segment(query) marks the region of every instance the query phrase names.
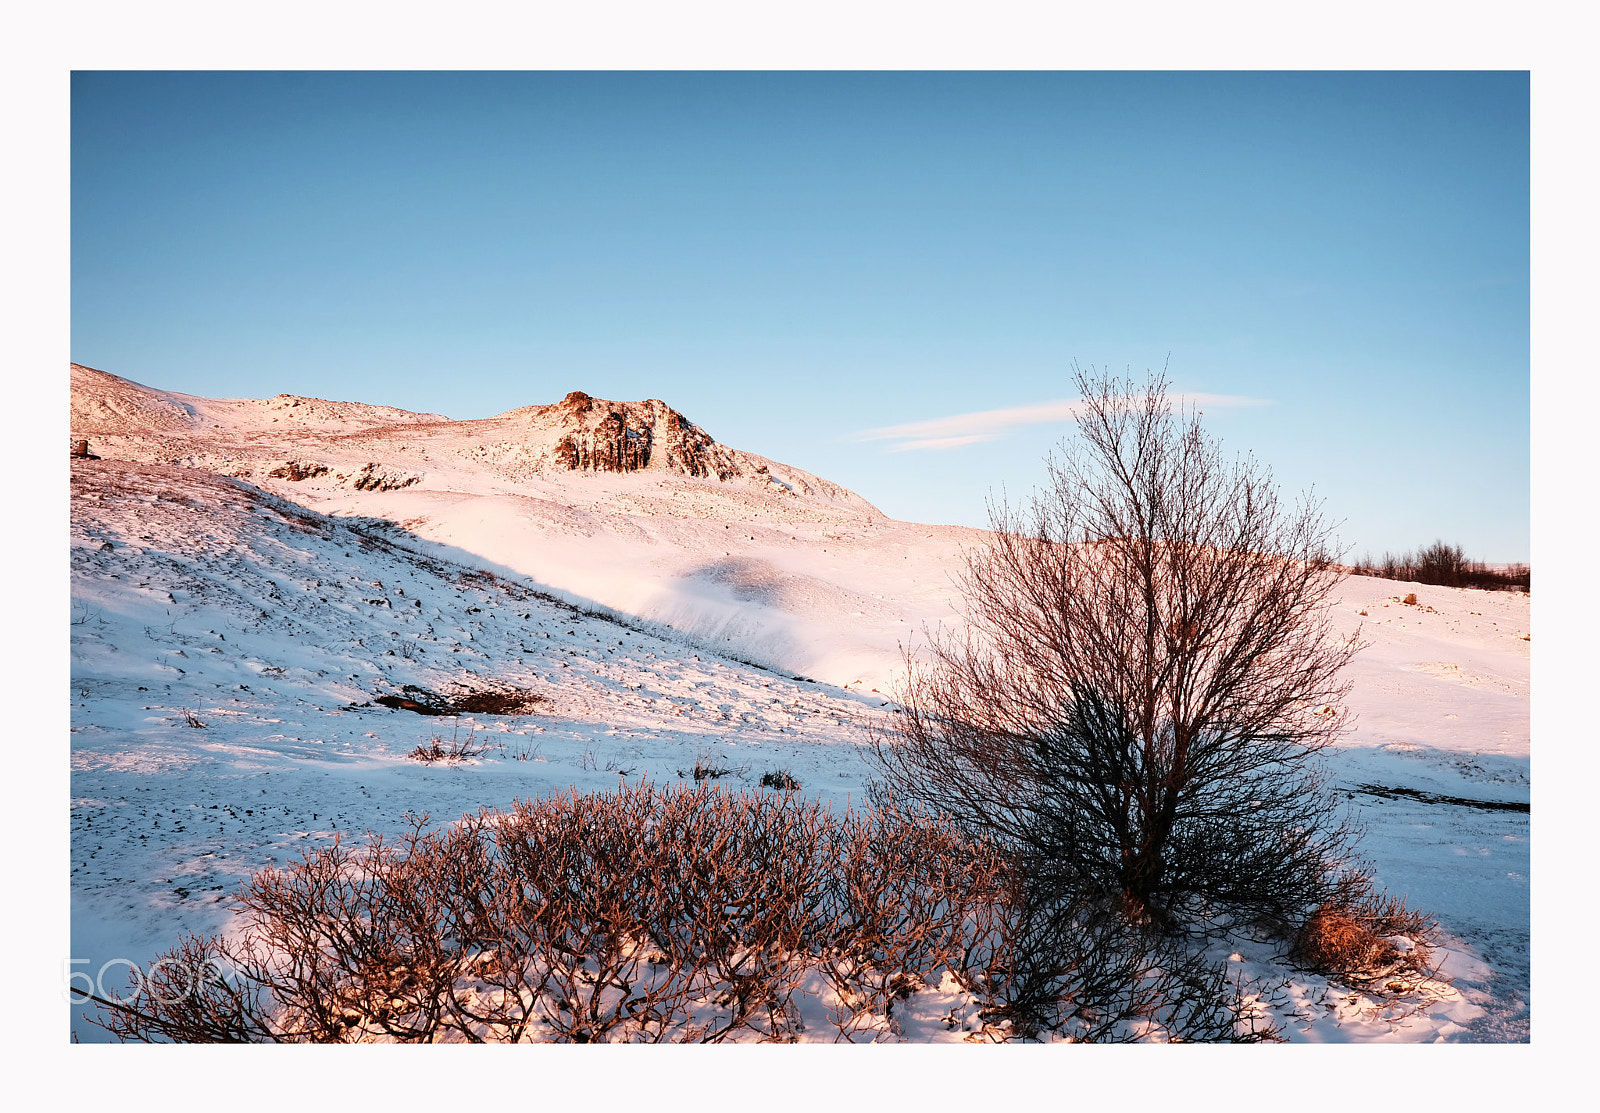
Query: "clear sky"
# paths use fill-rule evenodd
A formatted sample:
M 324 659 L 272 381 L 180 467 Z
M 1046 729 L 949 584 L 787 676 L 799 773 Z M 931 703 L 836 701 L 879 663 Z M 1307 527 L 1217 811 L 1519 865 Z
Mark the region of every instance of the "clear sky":
M 300 393 L 478 418 L 580 389 L 606 399 L 662 398 L 721 440 L 843 482 L 897 518 L 982 525 L 990 491 L 1024 492 L 1043 477 L 1043 455 L 1068 432 L 1071 361 L 1139 372 L 1168 363 L 1176 390 L 1204 396 L 1206 422 L 1230 450 L 1253 451 L 1291 492 L 1314 485 L 1355 555 L 1448 540 L 1491 562 L 1529 557 L 1529 85 L 1526 73 L 893 73 L 177 74 L 75 73 L 72 88 L 72 359 L 154 386 L 220 398 Z

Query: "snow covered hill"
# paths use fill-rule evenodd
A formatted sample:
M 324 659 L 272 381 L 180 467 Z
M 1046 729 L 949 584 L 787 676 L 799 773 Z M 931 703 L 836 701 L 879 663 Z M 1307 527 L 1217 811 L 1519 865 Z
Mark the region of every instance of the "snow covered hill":
M 608 403 L 578 395 L 471 423 L 374 406 L 299 398 L 217 401 L 153 390 L 101 372 L 74 367 L 73 432 L 99 459 L 72 463 L 72 818 L 73 952 L 93 974 L 117 957 L 143 963 L 185 931 L 211 932 L 230 925 L 225 896 L 249 873 L 348 832 L 400 830 L 407 810 L 442 820 L 567 788 L 606 789 L 625 779 L 677 780 L 702 760 L 733 786 L 754 789 L 764 772 L 787 771 L 815 796 L 842 808 L 866 789 L 868 727 L 884 710 L 900 645 L 927 623 L 956 620 L 952 572 L 981 531 L 892 522 L 854 493 L 798 470 L 720 444 L 662 402 Z M 1348 578 L 1333 617 L 1370 643 L 1351 668 L 1357 729 L 1331 757 L 1337 782 L 1366 823 L 1379 882 L 1438 914 L 1453 942 L 1445 958 L 1457 992 L 1420 1017 L 1390 1019 L 1244 939 L 1220 956 L 1267 988 L 1291 1038 L 1310 1040 L 1527 1039 L 1529 1008 L 1529 600 L 1524 596 Z M 380 704 L 422 695 L 514 694 L 531 701 L 516 713 L 426 716 Z M 416 746 L 468 736 L 494 745 L 468 763 L 426 766 L 407 757 Z M 913 1038 L 961 1038 L 938 1022 L 960 996 L 929 990 Z M 81 1039 L 105 1034 L 75 1019 Z
M 518 408 L 493 418 L 461 422 L 388 408 L 292 397 L 222 402 L 152 390 L 109 374 L 73 366 L 73 436 L 102 458 L 198 468 L 235 477 L 325 514 L 382 518 L 496 572 L 518 574 L 568 602 L 673 630 L 703 645 L 772 668 L 842 684 L 887 688 L 900 660 L 899 648 L 925 625 L 953 618 L 955 597 L 949 574 L 961 546 L 980 540 L 980 530 L 893 522 L 857 494 L 809 473 L 721 444 L 662 401 L 605 402 L 575 391 L 556 404 Z

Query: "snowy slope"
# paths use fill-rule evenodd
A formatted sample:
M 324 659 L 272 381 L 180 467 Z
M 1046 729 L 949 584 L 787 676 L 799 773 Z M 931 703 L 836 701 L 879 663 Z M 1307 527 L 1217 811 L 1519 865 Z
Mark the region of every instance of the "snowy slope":
M 490 419 L 457 422 L 376 407 L 293 398 L 217 402 L 154 391 L 92 369 L 74 367 L 74 431 L 99 457 L 197 467 L 240 478 L 324 513 L 385 518 L 493 569 L 524 575 L 563 599 L 674 629 L 704 645 L 767 666 L 836 683 L 886 688 L 899 662 L 899 647 L 922 627 L 953 617 L 952 558 L 982 536 L 978 530 L 894 522 L 853 492 L 798 469 L 721 445 L 662 402 L 604 402 L 575 392 L 558 404 L 525 407 Z M 356 432 L 296 416 L 302 411 L 369 423 Z M 173 414 L 179 409 L 200 415 L 186 422 Z
M 952 572 L 979 532 L 890 521 L 843 488 L 738 450 L 701 446 L 726 477 L 649 465 L 630 472 L 507 464 L 484 448 L 488 425 L 331 402 L 333 430 L 274 422 L 267 404 L 219 403 L 156 392 L 95 372 L 73 405 L 101 423 L 76 425 L 102 460 L 73 462 L 73 953 L 96 971 L 116 957 L 145 962 L 183 930 L 214 931 L 227 925 L 226 894 L 253 869 L 285 861 L 340 832 L 397 829 L 408 809 L 441 819 L 562 788 L 607 789 L 623 777 L 671 781 L 704 755 L 735 771 L 726 783 L 752 789 L 764 771 L 786 769 L 811 792 L 842 807 L 864 791 L 866 727 L 882 711 L 898 648 L 925 623 L 955 619 Z M 1438 914 L 1455 941 L 1446 963 L 1457 992 L 1429 1013 L 1394 1024 L 1332 994 L 1325 980 L 1289 971 L 1270 946 L 1232 942 L 1237 968 L 1266 987 L 1292 1038 L 1314 1040 L 1527 1039 L 1529 825 L 1529 777 L 1527 597 L 1350 578 L 1334 617 L 1370 643 L 1352 668 L 1357 729 L 1331 757 L 1338 782 L 1366 822 L 1380 882 Z M 513 686 L 545 697 L 533 715 L 433 719 L 371 703 L 410 685 L 441 692 Z M 477 731 L 500 745 L 469 765 L 425 767 L 404 756 L 436 735 Z M 572 433 L 551 406 L 511 412 L 526 428 L 523 463 Z M 915 1038 L 962 1038 L 936 1020 L 960 1002 L 932 990 L 917 997 Z M 329 471 L 298 479 L 267 474 L 289 462 Z
M 311 515 L 236 480 L 171 466 L 85 461 L 73 465 L 73 955 L 146 961 L 182 930 L 213 931 L 226 923 L 225 896 L 244 876 L 342 832 L 391 828 L 408 809 L 442 818 L 563 788 L 604 789 L 628 778 L 673 779 L 705 755 L 752 786 L 769 770 L 785 769 L 811 789 L 821 780 L 840 798 L 863 791 L 862 725 L 883 699 L 788 679 L 586 613 L 474 569 L 415 554 L 380 524 Z M 401 693 L 407 684 L 443 693 L 511 686 L 546 697 L 535 715 L 437 718 L 371 705 L 374 696 Z M 430 738 L 474 731 L 498 747 L 470 766 L 423 766 L 404 756 Z

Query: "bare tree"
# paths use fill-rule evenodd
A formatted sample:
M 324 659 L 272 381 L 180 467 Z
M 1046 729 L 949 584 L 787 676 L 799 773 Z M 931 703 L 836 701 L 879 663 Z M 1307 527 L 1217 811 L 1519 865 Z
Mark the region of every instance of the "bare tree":
M 1417 578 L 1419 582 L 1447 586 L 1461 586 L 1464 573 L 1472 570 L 1461 545 L 1452 545 L 1440 539 L 1420 551 L 1417 558 Z
M 992 504 L 993 542 L 969 554 L 963 580 L 968 623 L 960 634 L 935 633 L 924 661 L 911 659 L 898 717 L 876 739 L 887 791 L 943 812 L 1009 851 L 1039 902 L 1071 896 L 1129 923 L 1169 931 L 1227 914 L 1289 930 L 1324 896 L 1348 857 L 1352 834 L 1325 793 L 1316 754 L 1347 726 L 1340 673 L 1359 646 L 1331 631 L 1324 608 L 1343 571 L 1316 502 L 1281 502 L 1268 470 L 1249 457 L 1228 461 L 1193 412 L 1174 411 L 1164 373 L 1141 384 L 1077 370 L 1079 436 L 1050 461 L 1049 484 L 1023 510 Z

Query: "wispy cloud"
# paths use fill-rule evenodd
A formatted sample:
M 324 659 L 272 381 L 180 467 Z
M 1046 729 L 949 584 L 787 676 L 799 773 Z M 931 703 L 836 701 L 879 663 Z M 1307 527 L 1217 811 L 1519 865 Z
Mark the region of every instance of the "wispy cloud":
M 866 430 L 856 435 L 857 440 L 892 440 L 898 442 L 887 447 L 889 451 L 948 450 L 997 439 L 1019 426 L 1065 423 L 1076 418 L 1083 408 L 1082 400 L 1053 400 L 1025 406 L 975 412 Z M 1266 400 L 1237 396 L 1196 393 L 1183 393 L 1168 396 L 1178 407 L 1198 409 L 1266 405 Z
M 905 441 L 888 447 L 888 451 L 937 450 L 948 450 L 971 444 L 997 439 L 1000 434 L 991 433 L 929 438 Z

